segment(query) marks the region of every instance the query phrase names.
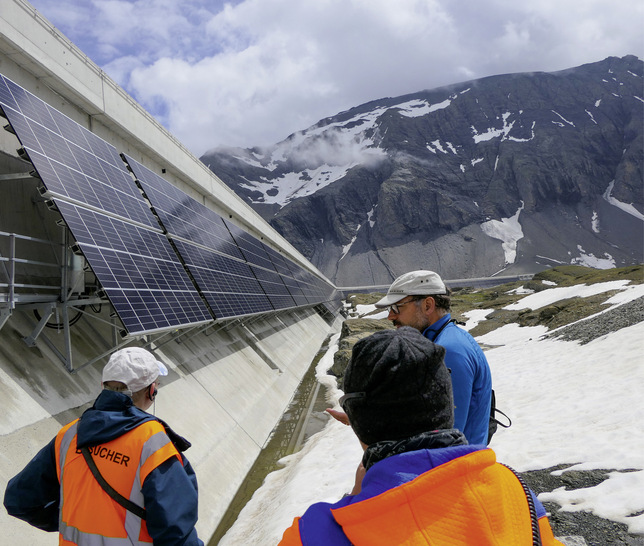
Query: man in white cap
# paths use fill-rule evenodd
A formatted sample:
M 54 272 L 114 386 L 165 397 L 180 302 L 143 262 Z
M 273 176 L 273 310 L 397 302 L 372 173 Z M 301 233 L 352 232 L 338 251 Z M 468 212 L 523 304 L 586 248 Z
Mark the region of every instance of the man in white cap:
M 45 531 L 59 532 L 61 544 L 88 545 L 146 544 L 163 545 L 204 546 L 195 529 L 197 518 L 197 484 L 194 471 L 183 453 L 191 444 L 171 430 L 163 421 L 146 412 L 153 403 L 159 389 L 159 376 L 168 375 L 167 367 L 144 348 L 126 348 L 113 353 L 102 373 L 103 390 L 94 403 L 80 418 L 68 424 L 9 482 L 5 493 L 4 504 L 9 514 Z
M 490 369 L 486 357 L 476 341 L 468 332 L 456 326 L 449 312 L 451 307 L 450 292 L 439 275 L 433 271 L 420 270 L 407 273 L 394 280 L 385 296 L 375 304 L 377 308 L 388 308 L 389 312 L 388 319 L 398 328 L 402 326 L 410 326 L 420 331 L 425 337 L 446 349 L 445 363 L 451 372 L 455 409 L 455 418 L 454 427 L 462 431 L 470 444 L 487 444 L 489 440 L 490 411 L 492 396 L 492 385 Z

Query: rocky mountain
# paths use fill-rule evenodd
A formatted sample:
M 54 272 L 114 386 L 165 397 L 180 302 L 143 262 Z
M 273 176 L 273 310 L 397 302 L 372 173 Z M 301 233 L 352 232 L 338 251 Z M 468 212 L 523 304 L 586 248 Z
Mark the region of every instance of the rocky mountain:
M 644 262 L 644 62 L 628 55 L 553 73 L 526 73 L 495 76 L 398 97 L 379 99 L 335 115 L 266 149 L 216 149 L 200 158 L 338 286 L 385 284 L 408 269 L 434 269 L 448 279 L 533 272 L 561 264 L 580 264 L 602 269 Z

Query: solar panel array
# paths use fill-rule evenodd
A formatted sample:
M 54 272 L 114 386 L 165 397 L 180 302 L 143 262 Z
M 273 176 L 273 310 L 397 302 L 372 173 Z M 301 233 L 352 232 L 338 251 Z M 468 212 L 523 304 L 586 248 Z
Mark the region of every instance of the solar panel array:
M 220 216 L 132 158 L 119 153 L 114 147 L 0 74 L 0 106 L 49 195 L 57 207 L 128 333 L 132 335 L 205 323 L 212 320 L 254 314 L 329 301 L 337 296 L 332 286 Z
M 303 277 L 300 283 L 293 275 L 282 256 L 255 237 L 224 219 L 213 211 L 190 197 L 158 175 L 129 156 L 124 154 L 124 158 L 168 235 L 173 242 L 200 290 L 216 317 L 220 318 L 253 314 L 315 303 L 325 300 L 332 288 L 298 266 L 291 266 Z M 312 296 L 307 298 L 302 287 L 302 282 Z
M 140 333 L 208 322 L 212 317 L 145 201 L 115 148 L 8 79 L 1 77 L 0 96 L 3 112 L 46 189 L 65 221 L 128 333 Z

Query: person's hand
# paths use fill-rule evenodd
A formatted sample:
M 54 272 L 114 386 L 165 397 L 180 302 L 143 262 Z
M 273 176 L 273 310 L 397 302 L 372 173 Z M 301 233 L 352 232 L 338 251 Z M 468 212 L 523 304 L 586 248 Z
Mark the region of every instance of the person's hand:
M 331 416 L 338 421 L 348 426 L 350 424 L 349 421 L 347 414 L 345 412 L 337 410 L 330 408 L 329 408 L 325 411 Z

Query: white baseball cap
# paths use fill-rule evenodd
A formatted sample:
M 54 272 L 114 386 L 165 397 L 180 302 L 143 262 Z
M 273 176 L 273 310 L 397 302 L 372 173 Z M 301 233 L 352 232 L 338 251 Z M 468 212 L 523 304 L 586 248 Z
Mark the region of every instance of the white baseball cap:
M 380 300 L 374 305 L 378 308 L 387 307 L 402 300 L 407 296 L 414 295 L 444 295 L 448 293 L 444 283 L 439 275 L 433 271 L 421 270 L 406 273 L 396 278 L 389 288 L 386 296 Z
M 111 356 L 102 373 L 102 382 L 113 381 L 117 381 L 125 384 L 130 391 L 134 393 L 143 389 L 153 383 L 160 375 L 164 376 L 168 375 L 168 371 L 165 365 L 156 359 L 154 355 L 145 349 L 136 347 L 130 347 L 115 352 Z

